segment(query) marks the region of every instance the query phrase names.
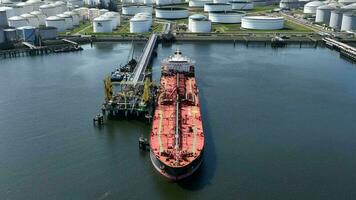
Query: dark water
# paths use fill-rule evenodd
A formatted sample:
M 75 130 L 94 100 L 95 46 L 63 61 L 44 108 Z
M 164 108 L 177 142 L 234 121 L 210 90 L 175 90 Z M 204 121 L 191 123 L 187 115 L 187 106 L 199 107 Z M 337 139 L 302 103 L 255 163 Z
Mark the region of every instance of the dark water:
M 94 128 L 91 121 L 93 116 L 99 112 L 103 97 L 103 77 L 119 64 L 126 61 L 131 44 L 98 44 L 93 48 L 85 45 L 85 51 L 77 53 L 53 55 L 42 57 L 28 57 L 0 61 L 0 199 L 201 199 L 241 199 L 245 200 L 266 199 L 280 200 L 293 199 L 356 199 L 356 66 L 340 59 L 338 53 L 325 49 L 303 48 L 288 48 L 276 50 L 264 48 L 236 46 L 226 43 L 190 43 L 158 48 L 158 56 L 154 63 L 154 73 L 158 72 L 159 60 L 167 56 L 178 46 L 197 61 L 196 73 L 199 87 L 206 139 L 205 161 L 199 173 L 188 180 L 178 183 L 170 183 L 156 173 L 150 163 L 148 154 L 138 152 L 138 137 L 149 132 L 149 125 L 137 122 L 124 122 L 111 121 L 102 129 Z M 138 52 L 142 45 L 135 45 Z

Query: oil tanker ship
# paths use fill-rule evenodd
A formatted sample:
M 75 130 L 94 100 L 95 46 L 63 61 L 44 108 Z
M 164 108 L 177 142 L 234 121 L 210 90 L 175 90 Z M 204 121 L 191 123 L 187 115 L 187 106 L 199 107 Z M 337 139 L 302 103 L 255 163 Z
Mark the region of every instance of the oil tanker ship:
M 176 181 L 192 175 L 200 166 L 203 160 L 204 142 L 204 135 L 197 86 L 195 76 L 195 70 L 194 61 L 182 55 L 181 51 L 176 50 L 174 54 L 168 58 L 164 59 L 161 64 L 161 74 L 160 85 L 157 96 L 156 105 L 150 137 L 150 158 L 155 169 L 161 174 L 171 180 Z

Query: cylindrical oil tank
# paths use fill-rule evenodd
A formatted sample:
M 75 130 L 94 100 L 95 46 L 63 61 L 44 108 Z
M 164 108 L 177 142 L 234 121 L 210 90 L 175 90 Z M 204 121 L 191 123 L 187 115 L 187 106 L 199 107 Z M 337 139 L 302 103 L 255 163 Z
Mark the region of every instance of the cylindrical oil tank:
M 155 0 L 143 0 L 143 4 L 147 5 L 151 5 L 155 3 Z
M 41 5 L 39 10 L 45 15 L 48 17 L 53 16 L 57 15 L 56 14 L 56 7 L 54 5 L 50 4 L 44 4 L 46 5 Z
M 350 11 L 352 12 L 347 12 L 343 14 L 341 27 L 341 31 L 351 31 L 356 29 L 356 12 L 354 11 Z
M 99 15 L 102 15 L 108 12 L 110 12 L 106 9 L 100 9 L 99 11 Z
M 19 27 L 28 26 L 29 24 L 27 20 L 27 19 L 24 18 L 20 16 L 13 16 L 15 17 L 8 18 L 8 20 L 9 26 L 17 28 Z
M 112 28 L 113 30 L 117 28 L 116 27 L 120 25 L 120 18 L 118 14 L 119 13 L 113 12 L 108 12 L 103 15 L 103 16 L 111 19 L 112 23 Z
M 102 16 L 95 18 L 93 21 L 93 31 L 96 33 L 107 33 L 112 32 L 112 23 L 111 19 L 108 18 L 103 16 Z
M 150 27 L 149 26 L 149 19 L 142 17 L 134 17 L 130 19 L 130 33 L 143 33 L 148 32 Z
M 33 11 L 38 11 L 40 6 L 44 4 L 44 1 L 38 0 L 28 0 L 27 3 L 32 5 L 33 9 Z
M 188 30 L 189 28 L 190 32 L 197 33 L 206 33 L 211 32 L 211 21 L 204 16 L 204 15 L 199 14 L 195 14 L 190 16 L 189 15 L 188 26 Z
M 333 6 L 329 5 L 323 5 L 325 6 L 321 6 L 317 8 L 315 22 L 319 23 L 323 23 L 328 25 L 330 21 L 330 19 L 331 11 L 337 9 Z
M 283 17 L 279 17 L 261 16 L 246 16 L 242 18 L 241 23 L 241 27 L 245 29 L 265 30 L 272 30 L 283 29 L 284 25 L 284 19 Z
M 206 3 L 204 6 L 204 10 L 205 12 L 218 11 L 230 11 L 232 10 L 232 6 L 231 4 L 223 3 Z
M 229 2 L 231 5 L 233 10 L 250 10 L 254 8 L 254 4 L 251 1 L 247 0 L 232 0 L 234 1 L 229 1 Z
M 156 5 L 160 6 L 165 5 L 170 5 L 182 3 L 181 2 L 180 0 L 156 0 Z
M 78 13 L 74 11 L 66 11 L 68 12 L 64 12 L 63 14 L 68 15 L 72 17 L 73 25 L 74 26 L 79 26 L 80 22 L 80 17 Z
M 330 20 L 329 26 L 332 28 L 337 29 L 335 30 L 340 30 L 342 21 L 342 16 L 344 12 L 343 10 L 339 9 L 331 11 Z
M 347 5 L 348 5 L 356 3 L 356 0 L 340 0 L 338 1 L 340 4 Z
M 46 17 L 42 12 L 38 11 L 34 11 L 29 14 L 36 16 L 38 19 L 39 25 L 41 26 L 45 26 L 45 23 Z
M 100 16 L 100 12 L 99 9 L 95 8 L 90 8 L 88 11 L 88 18 L 91 22 L 94 18 L 96 18 Z
M 27 19 L 28 23 L 29 26 L 38 27 L 39 25 L 39 20 L 37 16 L 36 15 L 28 14 L 23 14 L 20 16 L 26 19 Z
M 125 5 L 127 6 L 122 6 L 122 14 L 125 15 L 132 16 L 138 13 L 146 12 L 148 13 L 152 13 L 153 9 L 151 6 L 137 5 Z
M 34 42 L 36 38 L 37 32 L 35 27 L 29 26 L 23 26 L 25 27 L 20 27 L 16 29 L 19 34 L 21 40 L 28 42 Z
M 228 0 L 213 0 L 213 3 L 228 3 Z
M 16 34 L 16 29 L 10 28 L 8 29 L 4 29 L 5 40 L 8 42 L 13 42 L 18 40 L 17 33 Z
M 188 11 L 186 8 L 174 7 L 157 7 L 155 10 L 155 12 L 156 18 L 165 19 L 179 19 L 188 18 Z
M 279 8 L 284 9 L 294 9 L 299 8 L 300 4 L 301 3 L 297 0 L 281 0 L 279 4 Z
M 72 11 L 74 11 L 78 13 L 80 17 L 80 21 L 88 20 L 88 11 L 89 9 L 85 7 L 80 7 L 82 8 L 77 8 Z
M 0 27 L 3 27 L 8 26 L 8 20 L 6 12 L 6 10 L 0 10 Z
M 20 2 L 22 3 L 17 3 L 16 6 L 20 6 L 21 7 L 22 5 L 23 9 L 24 14 L 25 13 L 29 13 L 33 11 L 33 6 L 25 2 Z
M 241 18 L 247 14 L 245 12 L 231 11 L 212 11 L 214 12 L 209 12 L 209 20 L 214 23 L 226 23 L 228 24 L 241 23 Z
M 61 1 L 58 1 L 54 2 L 54 4 L 57 8 L 58 6 L 59 12 L 60 13 L 62 13 L 67 11 L 67 4 L 65 2 Z
M 203 8 L 204 6 L 204 4 L 209 3 L 213 3 L 213 1 L 211 0 L 190 0 L 189 3 L 189 7 L 196 7 Z
M 57 16 L 51 16 L 46 18 L 46 27 L 53 27 L 57 28 L 58 32 L 62 32 L 66 30 L 66 28 L 65 19 L 61 18 Z
M 0 44 L 5 42 L 5 36 L 3 28 L 0 27 Z
M 53 27 L 41 27 L 37 30 L 39 31 L 39 35 L 41 38 L 42 39 L 47 40 L 52 39 L 56 39 L 58 37 L 58 33 L 57 28 Z
M 82 0 L 67 0 L 68 6 L 71 6 L 73 8 L 80 7 L 84 5 L 84 1 Z
M 57 16 L 64 19 L 65 21 L 66 29 L 68 30 L 73 28 L 73 20 L 72 16 L 65 14 L 58 14 Z
M 0 7 L 0 12 L 5 11 L 7 19 L 8 18 L 15 16 L 15 13 L 13 8 L 12 7 L 8 7 L 4 6 L 5 7 Z
M 148 28 L 149 30 L 152 25 L 153 20 L 152 19 L 152 14 L 150 13 L 139 13 L 135 15 L 135 18 L 143 18 L 148 20 Z
M 316 14 L 317 8 L 321 6 L 325 5 L 325 3 L 321 1 L 312 1 L 310 2 L 305 4 L 304 7 L 303 12 L 306 14 Z
M 15 5 L 13 5 L 12 8 L 13 8 L 14 16 L 19 16 L 26 13 L 26 12 L 23 6 Z

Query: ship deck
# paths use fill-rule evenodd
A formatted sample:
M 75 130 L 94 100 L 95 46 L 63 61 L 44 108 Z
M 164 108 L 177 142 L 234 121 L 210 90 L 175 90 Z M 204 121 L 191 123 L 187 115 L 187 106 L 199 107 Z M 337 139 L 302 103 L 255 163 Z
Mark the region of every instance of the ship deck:
M 186 166 L 197 158 L 202 152 L 204 145 L 204 137 L 197 86 L 194 77 L 186 76 L 180 73 L 166 75 L 162 74 L 160 85 L 160 89 L 155 113 L 153 118 L 153 122 L 150 140 L 151 149 L 157 158 L 163 163 L 171 167 L 182 167 Z

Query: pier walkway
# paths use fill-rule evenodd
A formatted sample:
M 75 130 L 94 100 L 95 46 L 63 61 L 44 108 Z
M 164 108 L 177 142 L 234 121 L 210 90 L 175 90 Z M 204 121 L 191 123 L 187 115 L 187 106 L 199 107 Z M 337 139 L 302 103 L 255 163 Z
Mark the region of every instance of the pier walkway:
M 142 54 L 141 55 L 136 68 L 135 67 L 134 73 L 133 80 L 132 78 L 133 85 L 135 85 L 139 82 L 143 82 L 145 78 L 145 72 L 148 64 L 150 60 L 158 38 L 158 35 L 156 34 L 152 34 L 147 42 Z
M 340 53 L 340 54 L 349 58 L 353 60 L 354 61 L 356 61 L 356 48 L 355 48 L 351 46 L 333 39 L 326 37 L 322 39 L 326 44 L 327 45 L 341 52 Z

